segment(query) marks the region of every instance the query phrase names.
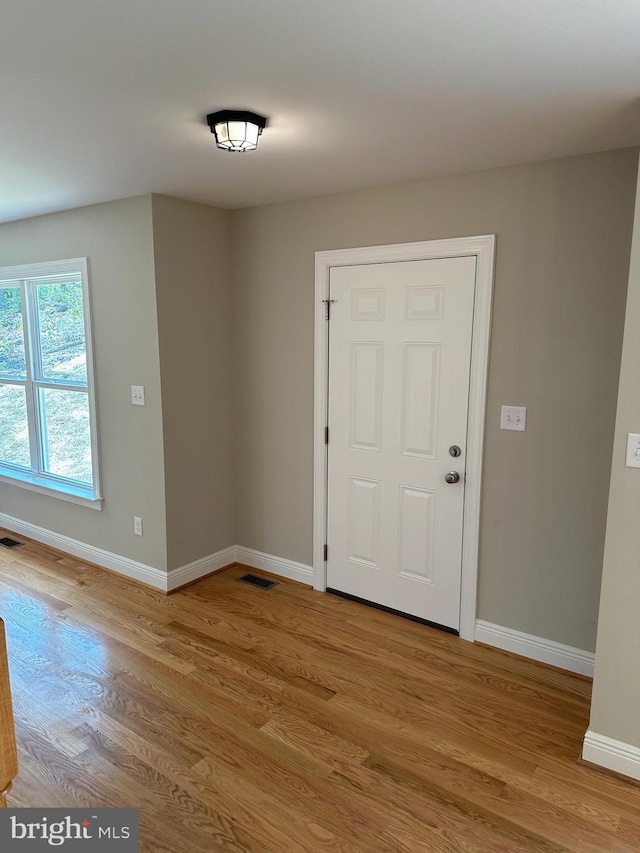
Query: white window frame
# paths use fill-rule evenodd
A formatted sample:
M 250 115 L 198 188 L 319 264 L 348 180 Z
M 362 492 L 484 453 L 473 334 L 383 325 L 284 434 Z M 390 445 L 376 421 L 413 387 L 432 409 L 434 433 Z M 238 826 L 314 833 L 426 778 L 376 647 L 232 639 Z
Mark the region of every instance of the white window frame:
M 24 387 L 26 391 L 30 447 L 31 471 L 0 461 L 0 481 L 99 510 L 103 508 L 100 481 L 99 448 L 90 295 L 87 257 L 71 259 L 0 268 L 0 288 L 19 286 L 21 294 L 22 319 L 25 332 L 26 380 L 0 375 L 0 384 Z M 40 345 L 40 332 L 37 324 L 36 287 L 39 284 L 73 280 L 82 282 L 87 383 L 48 380 L 39 375 L 40 356 L 38 352 Z M 80 391 L 86 391 L 89 411 L 92 463 L 92 487 L 44 471 L 44 456 L 41 437 L 45 435 L 41 422 L 42 412 L 37 397 L 41 388 Z

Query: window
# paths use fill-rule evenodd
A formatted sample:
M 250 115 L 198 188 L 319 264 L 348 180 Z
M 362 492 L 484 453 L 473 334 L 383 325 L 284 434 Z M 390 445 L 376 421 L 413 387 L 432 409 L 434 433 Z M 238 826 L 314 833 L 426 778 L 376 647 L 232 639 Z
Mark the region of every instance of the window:
M 0 269 L 0 479 L 100 509 L 100 497 L 90 324 L 87 264 L 85 258 Z

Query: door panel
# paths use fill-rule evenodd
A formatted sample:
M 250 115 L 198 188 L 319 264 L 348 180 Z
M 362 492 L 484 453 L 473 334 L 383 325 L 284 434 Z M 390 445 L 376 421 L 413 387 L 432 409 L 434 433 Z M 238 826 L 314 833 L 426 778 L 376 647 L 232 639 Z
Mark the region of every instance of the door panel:
M 332 268 L 330 278 L 331 313 L 329 354 L 328 587 L 453 628 L 459 628 L 465 457 L 476 261 L 474 256 Z M 460 472 L 460 483 L 448 485 L 444 479 L 449 469 Z M 463 449 L 459 458 L 449 456 L 449 447 L 455 444 Z
M 350 363 L 351 384 L 350 395 L 349 446 L 355 449 L 380 451 L 382 423 L 384 353 L 384 342 L 353 342 L 351 346 Z

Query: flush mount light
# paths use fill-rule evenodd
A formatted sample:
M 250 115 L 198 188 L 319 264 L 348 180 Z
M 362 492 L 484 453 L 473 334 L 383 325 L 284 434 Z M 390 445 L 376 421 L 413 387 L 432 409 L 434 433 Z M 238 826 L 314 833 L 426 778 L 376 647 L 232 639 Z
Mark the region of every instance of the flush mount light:
M 248 111 L 222 110 L 208 115 L 207 122 L 216 139 L 216 146 L 224 150 L 243 152 L 257 148 L 258 139 L 267 123 L 267 118 Z

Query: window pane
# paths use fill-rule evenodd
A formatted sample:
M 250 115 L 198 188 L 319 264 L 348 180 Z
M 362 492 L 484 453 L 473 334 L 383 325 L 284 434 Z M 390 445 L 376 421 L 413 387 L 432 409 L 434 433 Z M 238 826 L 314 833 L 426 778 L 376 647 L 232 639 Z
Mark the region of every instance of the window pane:
M 31 465 L 25 388 L 20 386 L 0 384 L 0 461 L 5 463 L 30 469 Z
M 36 289 L 42 372 L 42 378 L 60 381 L 78 381 L 87 383 L 84 322 L 83 291 L 81 282 L 75 280 L 69 282 L 37 285 Z
M 72 479 L 91 485 L 92 481 L 90 428 L 88 400 L 88 396 L 85 392 L 41 388 L 39 391 L 42 422 L 41 429 L 44 463 L 44 468 L 47 473 Z
M 2 287 L 0 291 L 0 375 L 9 378 L 26 378 L 26 366 L 21 307 L 21 293 L 19 287 Z

